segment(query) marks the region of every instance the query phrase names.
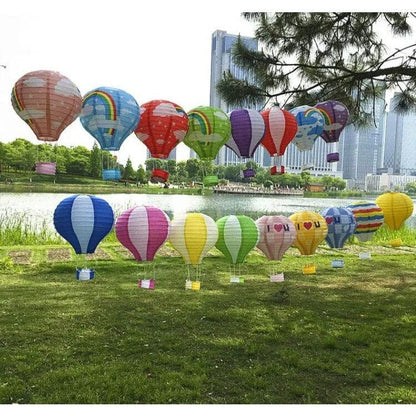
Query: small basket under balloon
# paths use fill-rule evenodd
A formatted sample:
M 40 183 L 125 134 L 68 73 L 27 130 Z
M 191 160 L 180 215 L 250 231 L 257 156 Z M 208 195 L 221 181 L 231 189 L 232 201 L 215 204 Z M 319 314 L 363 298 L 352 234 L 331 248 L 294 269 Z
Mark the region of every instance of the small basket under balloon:
M 77 268 L 76 271 L 76 279 L 80 281 L 87 281 L 91 280 L 95 277 L 95 273 L 94 269 L 83 268 L 81 269 Z
M 327 162 L 329 163 L 338 162 L 339 160 L 339 153 L 337 152 L 333 152 L 335 153 L 331 153 L 327 154 Z
M 102 172 L 102 179 L 106 181 L 110 181 L 114 180 L 116 181 L 120 179 L 121 177 L 121 173 L 120 169 L 103 169 Z
M 403 243 L 401 238 L 395 238 L 397 239 L 392 239 L 390 242 L 391 246 L 396 248 L 397 247 L 403 246 L 402 245 Z
M 154 183 L 164 183 L 168 180 L 169 176 L 169 174 L 167 171 L 160 169 L 155 168 L 152 170 L 151 181 Z
M 344 266 L 344 260 L 340 259 L 336 259 L 332 260 L 331 264 L 332 268 L 343 268 Z
M 205 176 L 203 179 L 203 185 L 208 187 L 209 186 L 214 186 L 218 185 L 219 181 L 219 180 L 218 176 L 214 175 L 209 175 L 211 176 Z
M 138 282 L 138 287 L 139 287 L 143 289 L 154 290 L 155 288 L 155 280 L 153 279 L 140 279 Z
M 283 282 L 285 280 L 284 277 L 284 272 L 276 274 L 271 274 L 270 277 L 270 282 Z
M 190 290 L 199 291 L 200 289 L 200 281 L 196 281 L 186 280 L 185 283 L 185 288 L 186 290 Z
M 36 173 L 46 175 L 50 175 L 54 176 L 56 173 L 56 163 L 52 162 L 37 162 L 36 164 L 35 171 Z
M 244 283 L 244 278 L 242 278 L 238 276 L 231 276 L 230 279 L 230 283 Z
M 270 169 L 270 174 L 273 175 L 280 175 L 285 173 L 285 167 L 281 165 L 282 166 L 272 166 Z
M 315 264 L 307 264 L 309 265 L 305 265 L 302 270 L 302 273 L 307 275 L 316 274 L 316 268 Z

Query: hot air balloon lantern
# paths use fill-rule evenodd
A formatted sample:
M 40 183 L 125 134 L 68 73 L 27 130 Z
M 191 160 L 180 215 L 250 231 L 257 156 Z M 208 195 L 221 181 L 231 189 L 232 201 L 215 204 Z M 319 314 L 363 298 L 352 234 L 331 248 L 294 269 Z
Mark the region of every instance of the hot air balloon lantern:
M 323 131 L 321 135 L 322 139 L 327 143 L 330 144 L 330 152 L 327 156 L 327 162 L 331 163 L 339 161 L 339 154 L 338 150 L 339 138 L 341 133 L 347 124 L 349 119 L 349 112 L 347 107 L 341 102 L 334 100 L 326 100 L 328 101 L 321 102 L 315 105 L 315 106 L 322 114 L 324 118 L 324 124 Z
M 106 200 L 91 195 L 73 195 L 61 201 L 55 209 L 53 220 L 56 231 L 66 240 L 70 243 L 76 254 L 81 256 L 83 262 L 82 267 L 79 267 L 79 257 L 77 256 L 76 275 L 78 280 L 91 280 L 94 276 L 94 270 L 87 267 L 87 255 L 94 253 L 98 245 L 113 228 L 114 218 L 113 210 Z
M 216 223 L 210 216 L 200 213 L 191 212 L 177 216 L 172 220 L 169 237 L 169 241 L 172 246 L 182 257 L 187 267 L 187 275 L 186 282 L 189 287 L 199 291 L 201 278 L 201 271 L 200 266 L 203 260 L 210 250 L 214 247 L 218 237 L 218 231 Z M 195 281 L 192 281 L 191 273 L 195 273 Z
M 291 109 L 290 112 L 295 116 L 298 127 L 297 132 L 291 143 L 301 152 L 300 157 L 301 159 L 302 171 L 304 166 L 314 166 L 314 153 L 312 150 L 317 139 L 323 132 L 324 119 L 320 111 L 313 107 L 304 105 Z
M 295 224 L 296 234 L 296 238 L 294 244 L 299 251 L 301 255 L 309 256 L 315 254 L 318 245 L 324 240 L 328 233 L 328 228 L 327 223 L 323 217 L 318 213 L 311 211 L 299 211 L 288 217 Z M 304 267 L 308 270 L 303 274 L 315 273 L 316 269 L 315 264 L 309 264 Z
M 27 73 L 20 78 L 15 84 L 12 90 L 11 97 L 11 103 L 18 116 L 26 122 L 36 136 L 38 140 L 46 142 L 56 142 L 60 137 L 63 131 L 80 115 L 82 99 L 80 92 L 75 84 L 69 79 L 58 72 L 46 70 L 40 70 Z M 56 162 L 46 161 L 39 160 L 36 164 L 36 172 L 42 174 L 51 175 L 55 175 L 56 171 Z
M 188 116 L 182 107 L 170 101 L 164 100 L 153 100 L 140 106 L 140 121 L 135 131 L 137 137 L 148 149 L 152 158 L 163 159 L 167 159 L 174 148 L 183 141 L 188 130 Z M 169 173 L 165 170 L 154 167 L 151 178 L 153 182 L 165 183 L 169 177 Z
M 112 156 L 115 156 L 111 152 L 118 151 L 128 136 L 133 133 L 139 123 L 140 119 L 139 105 L 133 96 L 121 89 L 106 87 L 99 87 L 87 93 L 83 98 L 80 119 L 82 125 L 98 142 L 102 150 L 109 151 Z M 103 159 L 103 180 L 119 180 L 121 176 L 120 171 L 115 162 L 114 157 L 108 157 L 106 161 Z
M 287 217 L 280 215 L 273 215 L 269 216 L 262 216 L 255 222 L 259 230 L 259 239 L 257 246 L 266 256 L 268 260 L 272 263 L 275 261 L 282 261 L 284 255 L 294 242 L 296 238 L 296 231 L 294 223 Z M 270 281 L 279 281 L 284 280 L 284 275 L 282 271 L 278 276 L 275 265 L 272 265 L 270 272 Z M 281 279 L 277 279 L 279 275 Z
M 259 230 L 254 220 L 247 216 L 243 215 L 228 215 L 217 220 L 218 234 L 218 240 L 216 244 L 217 249 L 223 253 L 227 261 L 232 264 L 233 269 L 231 278 L 230 279 L 231 282 L 241 282 L 244 280 L 240 277 L 241 265 L 245 260 L 247 256 L 257 245 L 259 238 Z M 238 267 L 238 271 L 237 273 L 236 267 Z
M 343 248 L 345 243 L 349 237 L 353 235 L 357 226 L 356 220 L 352 211 L 347 208 L 341 207 L 330 207 L 321 211 L 320 213 L 327 223 L 328 229 L 327 235 L 325 239 L 330 248 Z
M 125 211 L 118 217 L 115 226 L 115 232 L 117 238 L 123 246 L 129 250 L 137 262 L 143 263 L 144 269 L 144 278 L 139 280 L 139 287 L 150 289 L 155 289 L 155 268 L 146 266 L 154 266 L 154 257 L 158 251 L 166 241 L 168 237 L 170 228 L 170 220 L 166 213 L 157 207 L 149 206 L 136 206 Z
M 225 145 L 232 150 L 243 163 L 249 158 L 253 158 L 255 152 L 260 144 L 265 132 L 265 122 L 261 115 L 257 110 L 249 109 L 235 109 L 230 112 L 228 116 L 229 116 L 231 128 L 231 134 Z M 247 168 L 249 169 L 243 170 L 243 178 L 252 178 L 255 174 L 253 169 Z
M 296 146 L 299 151 L 308 151 L 312 149 L 317 138 L 322 134 L 324 125 L 324 118 L 319 110 L 310 106 L 304 105 L 291 109 L 290 111 L 295 117 L 298 126 L 296 136 L 292 139 L 292 143 Z
M 273 165 L 271 169 L 271 175 L 283 174 L 285 171 L 282 159 L 288 145 L 295 137 L 298 128 L 295 116 L 288 111 L 275 107 L 271 107 L 273 108 L 260 112 L 265 122 L 265 133 L 261 143 L 266 149 L 273 159 Z
M 413 214 L 414 206 L 412 199 L 406 194 L 399 192 L 388 192 L 376 197 L 375 203 L 382 209 L 384 216 L 384 222 L 391 231 L 393 231 L 393 239 L 391 242 L 394 247 L 399 247 L 402 243 L 401 239 L 395 235 L 397 231 L 401 229 L 404 225 L 406 220 Z
M 384 215 L 382 209 L 376 204 L 371 202 L 363 201 L 356 201 L 346 207 L 351 210 L 356 220 L 357 226 L 354 235 L 360 242 L 370 241 L 374 234 L 382 225 L 384 221 Z
M 230 136 L 231 132 L 231 124 L 229 118 L 225 112 L 219 108 L 207 106 L 201 106 L 195 108 L 188 112 L 189 128 L 184 140 L 184 143 L 193 150 L 194 150 L 201 160 L 209 161 L 214 160 L 222 146 L 226 143 Z M 204 177 L 204 186 L 218 185 L 218 177 L 214 175 Z

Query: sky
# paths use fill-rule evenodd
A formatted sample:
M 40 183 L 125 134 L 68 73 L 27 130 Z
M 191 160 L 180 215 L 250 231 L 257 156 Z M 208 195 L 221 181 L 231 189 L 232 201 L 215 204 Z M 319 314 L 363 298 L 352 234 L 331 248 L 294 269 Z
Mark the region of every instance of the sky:
M 255 27 L 240 16 L 244 8 L 244 1 L 234 4 L 223 1 L 147 1 L 107 0 L 79 1 L 21 0 L 3 5 L 0 14 L 0 64 L 7 68 L 0 67 L 0 141 L 9 142 L 17 138 L 24 138 L 36 144 L 41 144 L 27 124 L 18 117 L 11 105 L 10 94 L 15 82 L 26 73 L 41 69 L 57 71 L 69 78 L 79 89 L 82 95 L 100 86 L 107 86 L 122 89 L 131 94 L 139 104 L 155 99 L 171 100 L 184 108 L 187 112 L 195 107 L 209 103 L 211 34 L 216 30 L 224 30 L 229 33 L 253 36 Z M 83 145 L 91 150 L 95 140 L 83 127 L 78 119 L 65 129 L 57 143 L 66 146 Z M 118 153 L 118 160 L 124 164 L 129 156 L 135 168 L 145 160 L 146 146 L 133 134 L 126 139 Z M 182 144 L 178 151 L 179 158 L 185 158 L 190 150 Z
M 79 89 L 82 95 L 98 87 L 105 86 L 122 89 L 131 94 L 140 105 L 154 99 L 170 100 L 182 106 L 187 112 L 200 105 L 209 105 L 211 36 L 215 30 L 224 30 L 231 34 L 254 36 L 255 26 L 240 16 L 243 11 L 271 11 L 270 5 L 276 6 L 276 1 L 218 0 L 202 1 L 176 0 L 143 1 L 125 0 L 72 0 L 64 2 L 53 0 L 20 0 L 2 4 L 0 15 L 0 120 L 0 141 L 9 142 L 19 138 L 24 138 L 36 144 L 41 143 L 23 120 L 19 118 L 11 106 L 10 94 L 14 84 L 20 77 L 29 72 L 42 69 L 56 71 L 68 77 Z M 78 119 L 65 129 L 57 143 L 66 146 L 82 145 L 91 149 L 95 140 L 83 127 Z M 132 134 L 126 139 L 117 155 L 119 161 L 124 164 L 129 157 L 136 168 L 145 161 L 146 147 Z M 186 159 L 189 149 L 181 143 L 178 147 L 178 159 Z M 279 1 L 279 11 L 284 11 Z

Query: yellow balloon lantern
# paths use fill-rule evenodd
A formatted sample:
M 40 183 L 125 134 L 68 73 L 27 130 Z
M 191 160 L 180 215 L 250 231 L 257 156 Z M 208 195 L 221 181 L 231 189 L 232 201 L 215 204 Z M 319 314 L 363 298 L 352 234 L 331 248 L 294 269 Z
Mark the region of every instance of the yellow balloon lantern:
M 328 233 L 328 227 L 326 221 L 323 216 L 315 212 L 309 211 L 300 211 L 290 216 L 289 219 L 295 224 L 296 234 L 296 238 L 294 243 L 302 255 L 310 255 L 314 254 L 319 244 L 324 240 Z
M 379 196 L 374 202 L 382 209 L 384 216 L 384 221 L 388 227 L 392 230 L 396 230 L 400 229 L 405 221 L 412 215 L 414 207 L 412 199 L 407 195 L 403 193 L 397 192 L 388 192 Z
M 175 250 L 180 253 L 186 264 L 196 265 L 200 264 L 210 249 L 216 244 L 218 237 L 218 229 L 215 221 L 210 217 L 201 213 L 189 213 L 173 219 L 171 223 L 171 230 L 169 236 L 169 240 Z

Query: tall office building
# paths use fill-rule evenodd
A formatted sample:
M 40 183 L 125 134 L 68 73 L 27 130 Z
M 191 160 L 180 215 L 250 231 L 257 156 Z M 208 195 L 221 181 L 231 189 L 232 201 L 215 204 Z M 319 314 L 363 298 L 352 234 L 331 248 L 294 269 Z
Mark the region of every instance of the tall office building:
M 217 92 L 216 86 L 222 78 L 224 72 L 229 71 L 237 78 L 241 79 L 245 78 L 252 80 L 250 73 L 242 69 L 235 64 L 232 57 L 232 48 L 238 39 L 238 35 L 231 35 L 224 31 L 218 30 L 212 34 L 211 63 L 210 98 L 210 105 L 219 108 L 228 113 L 234 109 L 225 102 Z M 222 165 L 235 165 L 243 162 L 230 148 L 223 146 L 219 152 L 215 162 Z M 263 146 L 259 146 L 253 155 L 253 159 L 259 166 L 270 166 L 270 156 Z M 241 39 L 245 46 L 252 50 L 258 50 L 258 42 L 256 39 L 242 36 Z
M 340 138 L 340 168 L 343 172 L 343 179 L 347 179 L 351 180 L 356 188 L 364 189 L 365 185 L 365 179 L 368 174 L 376 174 L 383 164 L 383 149 L 385 126 L 385 100 L 377 98 L 374 104 L 375 119 L 373 124 L 364 128 L 357 128 L 352 125 L 348 125 L 344 130 Z M 372 112 L 373 106 L 373 102 L 369 100 L 367 110 Z
M 240 68 L 233 62 L 232 55 L 232 47 L 237 42 L 238 36 L 229 34 L 224 31 L 217 30 L 212 35 L 211 66 L 210 105 L 221 108 L 228 113 L 233 109 L 219 96 L 216 90 L 216 85 L 221 79 L 224 72 L 229 70 L 236 78 L 246 78 L 250 81 L 253 81 L 251 74 L 247 71 Z M 312 166 L 309 171 L 314 175 L 326 175 L 341 176 L 341 172 L 337 171 L 338 163 L 326 163 L 326 156 L 329 151 L 327 144 L 319 137 L 315 143 L 314 147 L 311 151 L 303 152 L 298 151 L 294 144 L 289 144 L 282 161 L 288 172 L 293 173 L 300 173 L 306 165 Z M 241 163 L 233 151 L 225 146 L 220 151 L 216 159 L 216 163 L 226 165 Z M 260 145 L 254 155 L 254 159 L 260 166 L 269 167 L 273 165 L 273 161 L 266 149 Z M 240 37 L 247 48 L 258 51 L 258 40 L 248 37 Z
M 381 167 L 380 172 L 398 175 L 412 175 L 416 173 L 416 112 L 404 114 L 400 114 L 394 110 L 394 102 L 397 96 L 393 96 L 390 103 L 390 110 L 387 114 L 386 130 L 385 135 L 385 144 L 383 150 L 383 163 Z

